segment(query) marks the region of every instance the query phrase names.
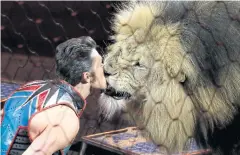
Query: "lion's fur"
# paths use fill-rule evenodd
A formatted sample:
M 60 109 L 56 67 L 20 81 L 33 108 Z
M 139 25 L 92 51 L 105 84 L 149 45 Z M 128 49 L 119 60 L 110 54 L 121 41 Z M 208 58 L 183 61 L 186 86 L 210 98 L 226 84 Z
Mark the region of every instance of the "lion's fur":
M 112 75 L 108 76 L 108 81 L 116 90 L 128 92 L 134 96 L 130 103 L 126 103 L 127 109 L 138 126 L 146 130 L 155 143 L 165 146 L 170 151 L 181 151 L 184 147 L 187 140 L 192 137 L 196 138 L 200 136 L 204 141 L 208 141 L 209 135 L 214 132 L 215 128 L 223 128 L 232 122 L 240 104 L 240 18 L 239 14 L 240 2 L 131 2 L 125 5 L 119 6 L 118 11 L 113 19 L 112 28 L 114 32 L 112 37 L 116 42 L 108 47 L 108 52 L 105 58 L 104 63 L 105 70 Z M 135 66 L 138 61 L 141 66 Z M 237 19 L 231 18 L 229 17 L 238 17 Z

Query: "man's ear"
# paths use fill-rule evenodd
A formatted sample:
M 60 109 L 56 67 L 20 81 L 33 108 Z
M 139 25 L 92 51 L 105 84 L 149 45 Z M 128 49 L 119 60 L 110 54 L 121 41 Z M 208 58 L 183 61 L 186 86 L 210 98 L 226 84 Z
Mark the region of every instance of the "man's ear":
M 82 83 L 89 83 L 91 79 L 90 74 L 89 72 L 84 72 L 82 75 Z

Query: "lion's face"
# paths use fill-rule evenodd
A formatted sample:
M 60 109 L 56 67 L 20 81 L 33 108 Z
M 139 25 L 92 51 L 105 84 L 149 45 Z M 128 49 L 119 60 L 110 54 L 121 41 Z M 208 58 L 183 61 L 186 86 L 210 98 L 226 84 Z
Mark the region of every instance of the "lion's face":
M 145 47 L 147 46 L 135 46 L 133 42 L 125 40 L 126 41 L 119 42 L 109 47 L 109 52 L 105 59 L 104 63 L 104 67 L 105 71 L 106 72 L 110 75 L 107 79 L 109 85 L 115 89 L 116 89 L 116 91 L 129 93 L 130 95 L 134 94 L 137 90 L 141 89 L 144 87 L 149 86 L 153 82 L 157 80 L 160 80 L 161 76 L 160 74 L 157 78 L 159 78 L 158 79 L 151 77 L 153 72 L 157 73 L 156 72 L 154 56 L 150 54 L 150 50 Z M 131 38 L 127 39 L 131 41 Z
M 133 97 L 143 94 L 153 98 L 160 102 L 160 97 L 162 93 L 158 93 L 164 85 L 169 79 L 166 73 L 166 69 L 160 60 L 155 54 L 158 50 L 156 46 L 152 44 L 154 42 L 146 42 L 142 44 L 138 44 L 134 36 L 125 39 L 117 42 L 108 47 L 107 54 L 104 59 L 104 71 L 108 74 L 107 79 L 109 86 L 103 95 L 102 93 L 101 101 L 108 110 L 104 112 L 108 117 L 112 117 L 110 113 L 114 114 L 117 111 L 123 108 L 127 104 L 133 100 Z

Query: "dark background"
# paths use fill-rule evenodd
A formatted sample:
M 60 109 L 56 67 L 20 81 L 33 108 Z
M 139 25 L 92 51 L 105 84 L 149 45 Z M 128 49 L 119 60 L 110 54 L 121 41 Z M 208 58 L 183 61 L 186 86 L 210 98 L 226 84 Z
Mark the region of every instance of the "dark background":
M 73 1 L 75 2 L 63 1 L 61 2 L 55 1 L 47 2 L 49 1 L 38 2 L 33 2 L 1 2 L 2 11 L 1 14 L 1 36 L 2 72 L 2 80 L 6 81 L 22 83 L 33 80 L 40 79 L 51 79 L 55 77 L 54 72 L 54 62 L 55 47 L 60 43 L 68 39 L 87 35 L 92 37 L 100 47 L 98 52 L 103 53 L 106 44 L 110 42 L 109 37 L 111 33 L 110 26 L 110 21 L 115 10 L 114 10 L 113 5 L 121 2 Z M 20 75 L 24 73 L 26 75 Z
M 113 5 L 121 2 L 114 2 L 110 1 L 106 2 L 77 1 L 73 2 L 66 1 L 62 2 L 55 1 L 31 2 L 11 2 L 1 2 L 1 78 L 1 82 L 6 82 L 22 84 L 28 81 L 46 79 L 55 79 L 55 60 L 54 62 L 55 49 L 58 44 L 68 39 L 86 35 L 91 36 L 96 41 L 99 46 L 98 51 L 103 54 L 107 44 L 110 43 L 109 37 L 112 33 L 110 29 L 110 21 L 115 10 L 114 10 Z M 79 141 L 81 136 L 96 133 L 123 128 L 129 126 L 127 122 L 119 118 L 111 121 L 99 121 L 98 110 L 99 109 L 96 100 L 99 92 L 97 92 L 89 97 L 87 107 L 81 119 L 81 125 L 79 134 L 75 141 Z

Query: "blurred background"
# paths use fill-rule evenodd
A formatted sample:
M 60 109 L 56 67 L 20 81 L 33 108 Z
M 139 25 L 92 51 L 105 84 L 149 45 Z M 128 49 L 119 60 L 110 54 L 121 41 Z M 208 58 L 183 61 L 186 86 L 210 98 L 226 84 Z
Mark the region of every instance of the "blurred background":
M 104 54 L 104 50 L 107 44 L 111 43 L 108 37 L 111 35 L 110 24 L 112 16 L 115 11 L 113 6 L 121 2 L 107 1 L 109 2 L 85 1 L 77 1 L 73 2 L 65 1 L 60 2 L 56 1 L 29 2 L 13 1 L 15 2 L 6 1 L 1 3 L 1 97 L 2 99 L 8 96 L 12 91 L 28 81 L 46 79 L 53 79 L 56 77 L 55 72 L 55 63 L 54 58 L 56 46 L 68 39 L 87 35 L 92 37 L 96 41 L 99 46 L 98 51 L 102 54 Z M 129 123 L 118 118 L 108 122 L 99 120 L 98 111 L 98 106 L 95 99 L 97 98 L 98 92 L 89 97 L 87 107 L 80 121 L 81 125 L 80 132 L 75 142 L 79 141 L 81 136 L 112 130 L 120 129 L 130 125 Z

